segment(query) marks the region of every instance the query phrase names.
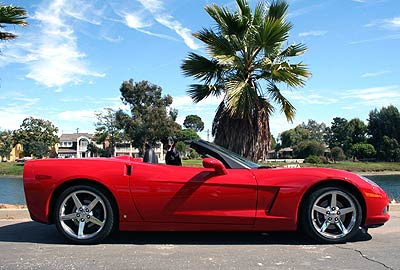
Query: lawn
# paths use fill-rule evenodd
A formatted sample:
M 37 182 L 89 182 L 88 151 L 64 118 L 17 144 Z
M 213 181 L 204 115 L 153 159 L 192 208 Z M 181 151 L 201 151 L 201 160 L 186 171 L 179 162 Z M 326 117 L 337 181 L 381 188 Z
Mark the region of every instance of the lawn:
M 196 167 L 202 167 L 202 161 L 201 159 L 199 160 L 182 160 L 182 164 L 183 166 Z
M 392 171 L 400 171 L 400 162 L 358 162 L 345 161 L 341 162 L 326 164 L 300 164 L 301 167 L 323 167 L 332 168 L 350 171 L 363 172 L 369 172 Z
M 0 176 L 3 175 L 22 175 L 23 171 L 23 165 L 22 163 L 10 162 L 0 162 Z
M 342 162 L 333 163 L 327 164 L 308 164 L 310 163 L 298 164 L 302 167 L 319 167 L 332 168 L 350 171 L 361 172 L 369 172 L 392 171 L 396 171 L 400 172 L 400 162 L 358 162 L 344 161 Z M 202 167 L 202 160 L 183 160 L 183 166 Z M 280 167 L 286 166 L 294 163 L 268 163 L 265 165 Z
M 357 162 L 345 161 L 343 162 L 334 163 L 326 164 L 310 164 L 306 163 L 302 164 L 298 164 L 302 167 L 321 167 L 332 168 L 350 171 L 361 172 L 372 172 L 395 171 L 400 172 L 400 162 Z M 12 162 L 0 162 L 0 175 L 22 175 L 23 171 L 23 164 Z M 183 166 L 196 167 L 202 167 L 202 160 L 182 160 Z M 292 163 L 268 163 L 265 165 L 280 167 L 291 164 Z

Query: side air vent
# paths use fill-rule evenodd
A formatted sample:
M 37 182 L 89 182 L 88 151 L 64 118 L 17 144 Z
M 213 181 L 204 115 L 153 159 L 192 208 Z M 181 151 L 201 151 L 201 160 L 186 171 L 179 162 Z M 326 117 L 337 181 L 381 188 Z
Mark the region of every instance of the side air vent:
M 132 172 L 132 166 L 130 165 L 126 165 L 126 175 L 131 176 Z

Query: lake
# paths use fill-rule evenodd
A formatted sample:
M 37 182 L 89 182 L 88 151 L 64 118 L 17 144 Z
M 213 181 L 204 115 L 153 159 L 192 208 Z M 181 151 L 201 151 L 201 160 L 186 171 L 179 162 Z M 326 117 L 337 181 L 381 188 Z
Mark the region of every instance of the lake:
M 18 178 L 4 177 L 0 176 L 0 203 L 11 204 L 25 204 L 25 199 L 23 187 L 23 183 L 22 178 Z M 385 190 L 391 200 L 394 199 L 397 201 L 400 201 L 400 175 L 376 175 L 372 176 L 366 176 L 374 181 Z

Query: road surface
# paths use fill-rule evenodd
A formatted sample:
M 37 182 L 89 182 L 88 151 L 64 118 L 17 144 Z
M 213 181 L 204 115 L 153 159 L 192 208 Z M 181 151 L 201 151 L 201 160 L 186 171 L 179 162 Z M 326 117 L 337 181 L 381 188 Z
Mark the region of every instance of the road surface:
M 356 241 L 347 244 L 331 245 L 317 245 L 309 242 L 297 233 L 202 233 L 150 232 L 120 233 L 114 235 L 103 244 L 91 246 L 81 246 L 68 244 L 58 233 L 54 226 L 43 225 L 29 220 L 0 220 L 0 269 L 174 269 L 308 269 L 400 269 L 400 212 L 392 212 L 392 218 L 385 226 L 369 230 L 369 234 L 360 236 Z

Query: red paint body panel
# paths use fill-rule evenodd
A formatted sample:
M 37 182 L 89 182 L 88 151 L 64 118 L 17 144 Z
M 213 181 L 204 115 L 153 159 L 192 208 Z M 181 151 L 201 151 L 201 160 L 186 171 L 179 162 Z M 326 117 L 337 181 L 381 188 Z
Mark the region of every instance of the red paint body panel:
M 353 173 L 337 170 L 317 168 L 285 169 L 227 169 L 226 174 L 218 173 L 212 168 L 179 167 L 144 163 L 128 157 L 115 159 L 54 159 L 26 161 L 24 171 L 24 186 L 27 203 L 32 219 L 44 223 L 51 223 L 49 212 L 53 210 L 49 204 L 56 189 L 62 185 L 78 179 L 85 179 L 102 185 L 109 190 L 115 199 L 119 212 L 119 230 L 187 231 L 210 230 L 218 231 L 239 230 L 275 231 L 296 230 L 298 213 L 301 201 L 309 189 L 323 182 L 332 180 L 346 182 L 359 190 L 365 202 L 366 209 L 364 225 L 369 226 L 386 223 L 390 216 L 382 211 L 388 206 L 388 197 L 381 188 L 366 181 Z M 127 166 L 131 166 L 132 175 L 127 175 Z

